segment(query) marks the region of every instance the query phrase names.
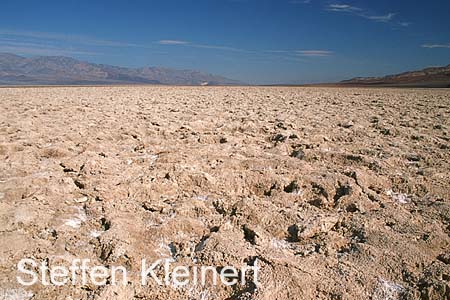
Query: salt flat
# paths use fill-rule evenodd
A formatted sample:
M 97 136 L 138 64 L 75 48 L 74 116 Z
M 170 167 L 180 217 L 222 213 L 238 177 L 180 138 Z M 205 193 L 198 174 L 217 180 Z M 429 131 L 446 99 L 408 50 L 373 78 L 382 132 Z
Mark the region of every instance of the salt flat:
M 450 90 L 257 87 L 149 87 L 83 87 L 1 88 L 0 94 L 0 295 L 12 295 L 13 299 L 177 299 L 443 299 L 449 297 L 450 259 Z M 20 286 L 17 281 L 17 263 L 23 258 L 32 258 L 53 265 L 87 257 L 100 266 L 124 265 L 133 274 L 140 268 L 141 259 L 173 258 L 175 264 L 191 266 L 210 265 L 219 267 L 260 264 L 259 284 L 249 281 L 243 286 L 143 286 L 132 276 L 126 286 Z

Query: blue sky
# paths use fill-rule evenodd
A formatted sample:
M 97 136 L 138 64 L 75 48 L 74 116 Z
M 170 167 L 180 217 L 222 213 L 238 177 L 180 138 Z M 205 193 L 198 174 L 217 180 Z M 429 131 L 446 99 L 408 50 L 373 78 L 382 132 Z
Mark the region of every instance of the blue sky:
M 0 12 L 0 52 L 9 52 L 28 56 L 41 55 L 65 55 L 93 62 L 131 67 L 152 66 L 162 66 L 181 69 L 194 69 L 221 75 L 251 83 L 290 83 L 329 82 L 359 76 L 374 76 L 394 73 L 431 66 L 450 64 L 450 0 L 412 1 L 400 0 L 396 1 L 260 0 L 186 0 L 72 1 L 16 1 L 2 0 Z

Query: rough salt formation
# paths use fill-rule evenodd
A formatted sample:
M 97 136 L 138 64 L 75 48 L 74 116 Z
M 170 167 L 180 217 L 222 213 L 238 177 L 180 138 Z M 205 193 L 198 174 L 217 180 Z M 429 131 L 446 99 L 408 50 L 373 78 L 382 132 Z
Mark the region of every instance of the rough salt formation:
M 449 298 L 450 262 L 450 92 L 446 90 L 344 89 L 322 88 L 201 87 L 54 87 L 50 88 L 1 88 L 0 96 L 0 294 L 7 299 L 186 299 L 444 299 Z M 199 286 L 175 287 L 141 286 L 138 278 L 130 278 L 126 286 L 20 286 L 16 280 L 18 260 L 27 257 L 59 266 L 76 258 L 90 258 L 94 263 L 106 266 L 123 265 L 131 272 L 139 272 L 141 259 L 172 258 L 176 264 L 192 266 L 213 265 L 217 267 L 251 265 L 257 260 L 261 269 L 258 285 L 249 280 L 245 286 Z

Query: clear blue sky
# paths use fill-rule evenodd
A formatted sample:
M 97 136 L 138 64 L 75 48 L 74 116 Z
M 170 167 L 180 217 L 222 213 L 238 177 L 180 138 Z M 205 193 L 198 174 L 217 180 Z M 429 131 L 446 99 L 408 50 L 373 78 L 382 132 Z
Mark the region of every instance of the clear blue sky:
M 294 83 L 335 81 L 357 76 L 370 76 L 388 74 L 430 66 L 450 64 L 450 0 L 428 1 L 400 0 L 359 1 L 297 0 L 208 0 L 176 1 L 172 0 L 84 1 L 38 1 L 2 0 L 0 6 L 0 52 L 10 52 L 27 56 L 42 55 L 66 55 L 89 61 L 130 67 L 151 66 L 163 66 L 182 69 L 194 69 L 222 75 L 251 83 Z

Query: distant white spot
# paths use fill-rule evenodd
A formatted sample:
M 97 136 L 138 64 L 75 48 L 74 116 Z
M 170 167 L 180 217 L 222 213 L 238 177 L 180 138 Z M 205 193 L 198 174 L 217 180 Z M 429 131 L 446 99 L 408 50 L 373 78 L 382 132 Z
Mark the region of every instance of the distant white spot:
M 190 298 L 188 299 L 210 300 L 211 298 L 209 290 L 207 288 L 205 289 L 200 288 L 196 285 L 193 286 L 189 288 L 191 289 L 188 290 Z
M 0 193 L 0 200 L 1 200 L 5 197 L 5 193 L 1 192 Z
M 378 286 L 375 291 L 373 297 L 374 300 L 397 300 L 402 299 L 403 293 L 404 295 L 405 290 L 402 286 L 395 283 L 380 278 Z
M 271 243 L 272 248 L 279 249 L 290 249 L 291 247 L 291 245 L 286 241 L 277 239 L 273 239 L 272 238 Z
M 152 165 L 154 164 L 159 157 L 158 155 L 154 154 L 153 154 L 144 153 L 139 155 L 133 156 L 126 161 L 127 165 L 130 165 L 135 162 L 143 162 L 146 160 L 148 160 L 149 164 Z
M 303 191 L 300 189 L 293 189 L 295 190 L 291 193 L 294 195 L 299 195 L 299 196 L 303 194 Z
M 73 200 L 78 203 L 83 203 L 88 201 L 88 197 L 84 196 L 83 197 Z
M 85 212 L 83 208 L 79 207 L 74 207 L 78 210 L 78 214 L 76 214 L 74 218 L 70 219 L 67 219 L 64 224 L 73 228 L 80 228 L 82 223 L 86 221 L 87 219 L 86 213 Z
M 67 220 L 66 220 L 64 224 L 73 228 L 80 228 L 82 222 L 80 221 L 82 220 L 76 219 L 69 219 Z
M 98 231 L 95 230 L 90 232 L 90 236 L 95 238 L 100 237 L 102 233 Z
M 16 289 L 0 289 L 0 299 L 5 300 L 26 300 L 31 298 L 35 295 L 32 292 L 24 290 L 23 288 L 20 288 Z
M 151 165 L 154 164 L 159 157 L 159 156 L 155 154 L 151 154 L 148 156 L 150 159 L 150 163 Z
M 87 218 L 84 208 L 80 207 L 76 207 L 78 211 L 77 217 L 83 222 L 87 220 Z
M 160 257 L 164 258 L 175 259 L 173 257 L 174 251 L 173 247 L 171 244 L 164 241 L 162 241 L 159 243 L 159 247 L 156 251 L 160 256 Z M 172 260 L 174 261 L 176 260 Z
M 163 215 L 164 216 L 157 217 L 156 221 L 150 221 L 150 220 L 146 222 L 148 226 L 154 227 L 158 227 L 162 226 L 166 224 L 177 216 L 176 212 L 170 212 L 168 216 L 167 217 Z
M 411 202 L 411 200 L 408 196 L 408 195 L 401 193 L 396 193 L 391 190 L 389 190 L 385 193 L 389 196 L 395 201 L 402 204 L 406 204 Z
M 201 171 L 201 172 L 208 181 L 214 183 L 215 181 L 214 177 L 208 173 L 206 172 Z

